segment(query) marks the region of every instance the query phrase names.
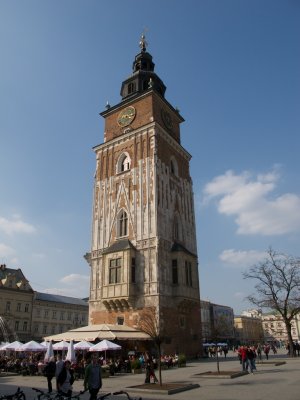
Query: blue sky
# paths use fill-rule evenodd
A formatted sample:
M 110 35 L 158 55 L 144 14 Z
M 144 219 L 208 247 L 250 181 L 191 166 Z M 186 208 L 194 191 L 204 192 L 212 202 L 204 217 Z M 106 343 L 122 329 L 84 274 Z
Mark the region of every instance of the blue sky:
M 0 75 L 0 261 L 13 268 L 20 267 L 35 290 L 55 292 L 75 296 L 88 296 L 89 266 L 82 257 L 90 248 L 92 193 L 95 158 L 92 147 L 103 142 L 103 120 L 99 115 L 108 100 L 112 106 L 120 101 L 121 82 L 130 75 L 134 56 L 139 52 L 138 43 L 142 31 L 146 28 L 146 38 L 156 66 L 156 72 L 167 86 L 166 99 L 178 108 L 185 119 L 181 129 L 182 144 L 192 154 L 191 171 L 194 185 L 200 274 L 201 298 L 231 306 L 237 314 L 249 306 L 243 299 L 252 292 L 253 282 L 242 280 L 242 270 L 263 258 L 269 245 L 279 251 L 299 256 L 300 221 L 299 144 L 300 112 L 300 2 L 295 0 L 188 0 L 184 1 L 158 0 L 139 2 L 126 0 L 96 1 L 60 0 L 28 1 L 2 0 L 0 4 L 0 44 L 1 52 Z

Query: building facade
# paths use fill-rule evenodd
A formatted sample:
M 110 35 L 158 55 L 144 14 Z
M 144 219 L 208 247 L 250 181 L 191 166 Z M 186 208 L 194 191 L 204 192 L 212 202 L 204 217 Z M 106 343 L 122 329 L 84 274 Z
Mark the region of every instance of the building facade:
M 165 85 L 155 72 L 152 57 L 146 50 L 146 39 L 142 36 L 140 44 L 141 50 L 133 62 L 133 72 L 121 85 L 121 102 L 114 106 L 107 105 L 107 109 L 101 114 L 105 121 L 104 143 L 95 147 L 96 159 L 93 206 L 92 239 L 91 251 L 86 257 L 91 267 L 90 308 L 89 320 L 91 324 L 108 323 L 114 324 L 121 323 L 137 328 L 143 311 L 151 308 L 155 313 L 160 331 L 168 338 L 164 344 L 165 349 L 190 353 L 198 351 L 201 341 L 200 302 L 195 220 L 192 182 L 189 170 L 190 154 L 180 145 L 180 123 L 184 121 L 180 114 L 165 98 Z
M 234 319 L 234 313 L 232 308 L 224 305 L 220 305 L 216 304 L 206 301 L 201 300 L 201 312 L 202 334 L 203 342 L 221 342 L 228 343 L 229 345 L 233 343 L 235 338 Z
M 7 268 L 4 264 L 0 266 L 0 341 L 7 341 L 18 340 L 25 342 L 32 340 L 42 340 L 43 337 L 51 334 L 60 333 L 66 330 L 75 328 L 86 325 L 88 321 L 88 301 L 80 299 L 64 296 L 38 292 L 34 291 L 28 281 L 25 277 L 21 269 L 17 269 Z
M 275 342 L 280 345 L 283 346 L 288 343 L 288 339 L 287 332 L 283 319 L 280 315 L 276 314 L 262 314 L 261 316 L 263 329 L 264 333 L 264 337 L 266 342 Z M 299 323 L 300 319 L 298 314 L 291 322 L 292 327 L 291 331 L 292 335 L 293 342 L 298 342 L 300 339 Z
M 241 345 L 251 345 L 265 342 L 264 341 L 264 336 L 261 318 L 259 317 L 253 316 L 239 315 L 234 318 L 236 344 Z

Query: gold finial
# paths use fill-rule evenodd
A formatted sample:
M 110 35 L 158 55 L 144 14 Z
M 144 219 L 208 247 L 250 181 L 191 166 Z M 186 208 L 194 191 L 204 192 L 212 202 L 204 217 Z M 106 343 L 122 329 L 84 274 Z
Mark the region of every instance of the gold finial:
M 141 39 L 139 43 L 139 46 L 144 53 L 146 50 L 146 46 L 147 48 L 148 44 L 145 39 L 145 35 L 144 33 L 141 35 Z

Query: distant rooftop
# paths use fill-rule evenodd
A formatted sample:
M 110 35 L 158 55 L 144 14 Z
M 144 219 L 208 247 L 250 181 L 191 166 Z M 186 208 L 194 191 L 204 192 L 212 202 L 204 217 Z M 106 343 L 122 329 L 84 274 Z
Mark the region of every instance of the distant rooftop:
M 36 296 L 36 300 L 40 300 L 45 301 L 62 303 L 78 305 L 84 306 L 88 306 L 88 302 L 83 299 L 59 295 L 39 292 L 35 292 Z

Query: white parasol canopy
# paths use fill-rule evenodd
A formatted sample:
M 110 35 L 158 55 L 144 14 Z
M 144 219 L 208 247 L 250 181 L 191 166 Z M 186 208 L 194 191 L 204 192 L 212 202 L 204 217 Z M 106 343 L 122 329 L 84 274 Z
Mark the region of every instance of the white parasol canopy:
M 87 341 L 81 341 L 79 342 L 74 345 L 74 349 L 77 350 L 89 350 L 93 345 L 93 344 Z
M 15 351 L 24 344 L 18 341 L 15 341 L 11 343 L 6 345 L 1 348 L 2 352 L 3 350 L 7 351 L 5 350 L 11 350 Z
M 60 341 L 62 342 L 59 342 L 53 345 L 53 349 L 56 350 L 67 350 L 69 346 L 69 343 L 65 341 Z
M 73 340 L 71 340 L 68 347 L 68 351 L 65 359 L 66 360 L 70 361 L 71 363 L 76 361 L 76 357 L 75 352 Z
M 30 341 L 17 348 L 16 351 L 33 352 L 37 352 L 46 351 L 46 348 L 42 345 L 41 344 L 36 342 L 37 341 Z
M 52 341 L 51 341 L 49 342 L 48 343 L 48 344 L 46 352 L 44 359 L 44 362 L 50 362 L 48 361 L 52 358 L 50 357 L 54 357 L 54 354 Z
M 105 339 L 103 340 L 90 348 L 89 351 L 99 351 L 116 350 L 120 350 L 121 348 L 121 346 L 108 340 Z

